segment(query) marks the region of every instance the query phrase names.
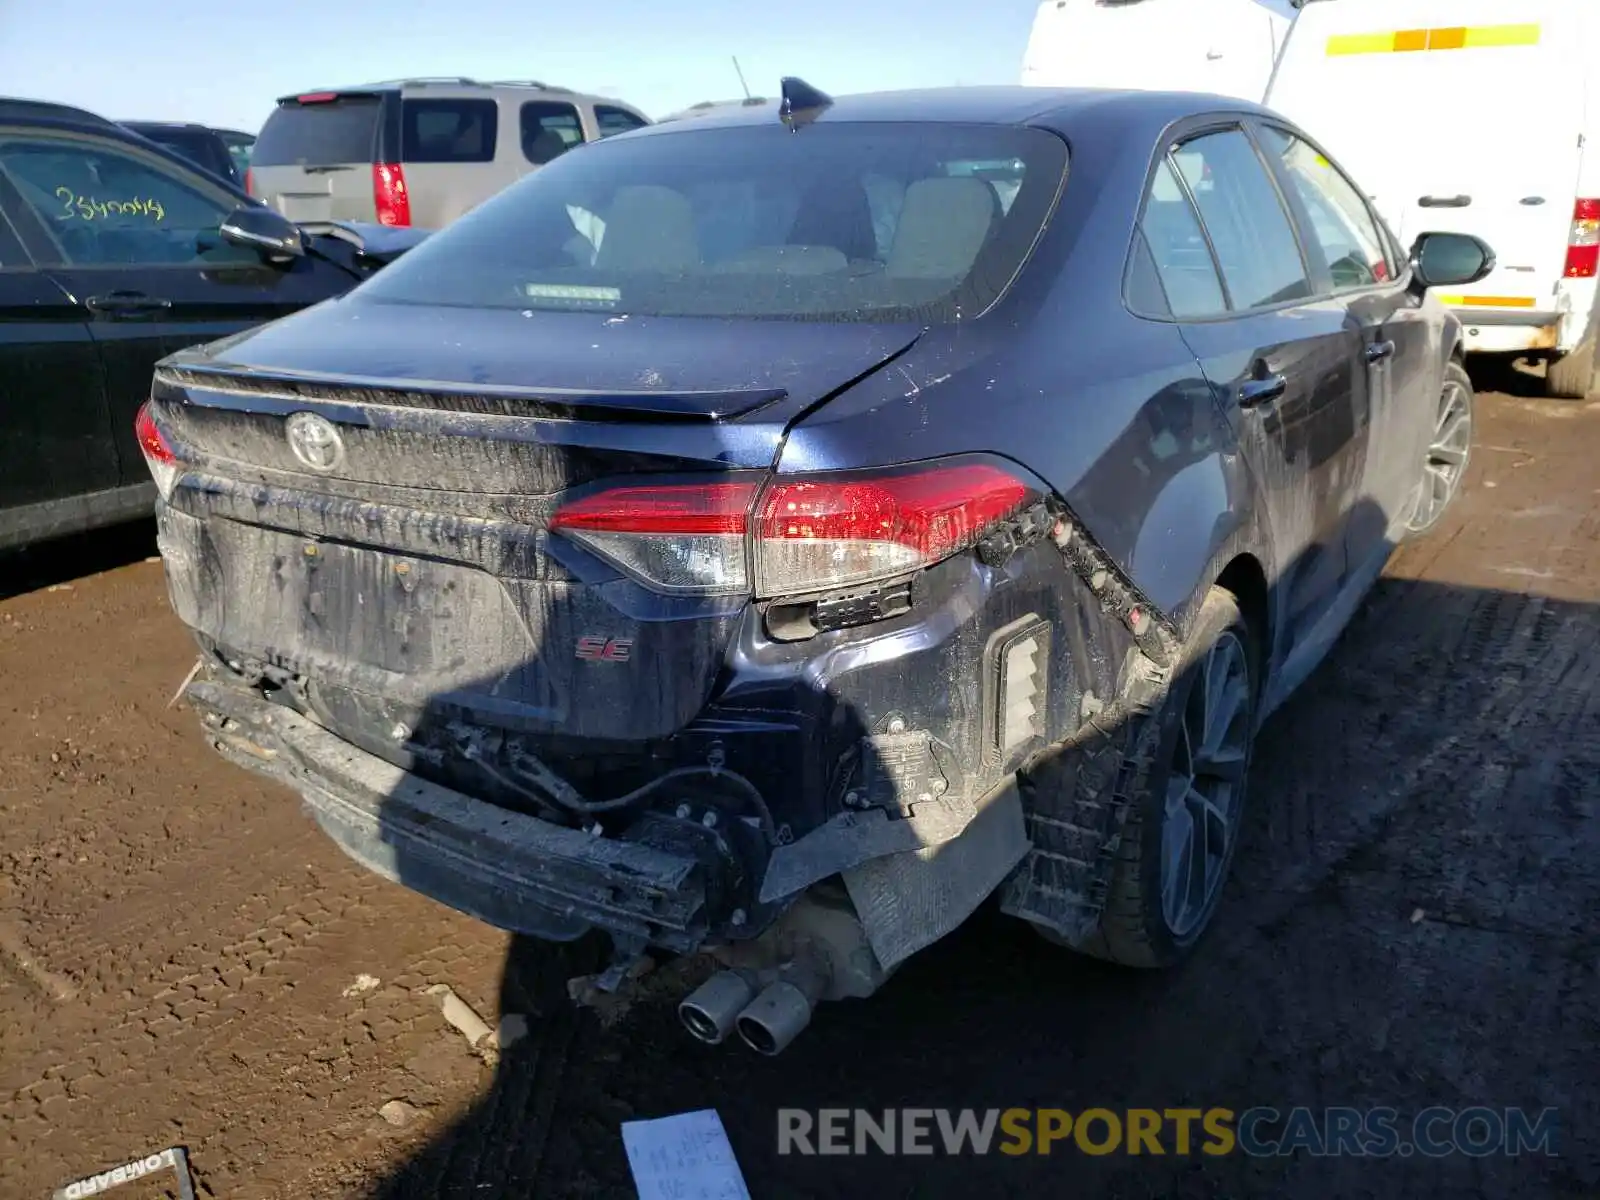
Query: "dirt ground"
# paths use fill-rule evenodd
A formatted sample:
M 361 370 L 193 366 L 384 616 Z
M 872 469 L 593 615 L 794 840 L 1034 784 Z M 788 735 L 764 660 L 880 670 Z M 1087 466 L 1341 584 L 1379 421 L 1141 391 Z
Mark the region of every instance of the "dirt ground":
M 355 869 L 322 837 L 289 796 L 226 765 L 203 745 L 192 713 L 167 705 L 192 659 L 144 528 L 84 539 L 0 564 L 0 1196 L 41 1198 L 66 1181 L 179 1143 L 188 1147 L 205 1196 L 631 1196 L 619 1123 L 701 1107 L 719 1109 L 754 1196 L 1600 1196 L 1600 921 L 1600 407 L 1483 395 L 1469 488 L 1438 534 L 1402 551 L 1329 661 L 1265 731 L 1253 780 L 1253 822 L 1216 930 L 1191 965 L 1165 976 L 1133 976 L 1075 959 L 989 912 L 908 965 L 876 999 L 829 1007 L 781 1059 L 695 1045 L 677 1028 L 671 1005 L 689 969 L 661 971 L 631 1010 L 601 1015 L 565 1004 L 562 982 L 584 953 L 525 945 Z M 777 1108 L 1297 1106 L 1558 1108 L 1558 1158 L 1086 1158 L 780 1158 Z M 527 1015 L 532 1032 L 493 1066 L 473 1054 L 426 989 L 442 982 L 493 1023 L 502 1005 Z M 409 1105 L 393 1125 L 378 1113 L 392 1099 Z M 148 1180 L 116 1194 L 160 1195 Z

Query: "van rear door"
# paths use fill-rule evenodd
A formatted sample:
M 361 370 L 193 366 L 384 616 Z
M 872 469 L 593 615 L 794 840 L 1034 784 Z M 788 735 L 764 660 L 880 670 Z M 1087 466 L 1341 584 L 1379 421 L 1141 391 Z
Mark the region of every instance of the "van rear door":
M 293 221 L 377 220 L 373 164 L 381 162 L 385 108 L 384 93 L 323 91 L 282 98 L 264 126 L 251 153 L 250 186 L 252 193 Z
M 1499 0 L 1344 0 L 1307 7 L 1291 34 L 1267 103 L 1302 125 L 1348 167 L 1407 246 L 1423 231 L 1460 231 L 1482 236 L 1497 252 L 1497 270 L 1479 284 L 1442 296 L 1447 304 L 1479 315 L 1494 312 L 1496 324 L 1552 324 L 1581 165 L 1585 96 L 1585 43 L 1578 6 L 1563 0 L 1520 0 L 1514 7 Z
M 1260 101 L 1294 12 L 1287 0 L 1044 0 L 1038 7 L 1025 54 L 1021 78 L 1023 85 L 1057 87 L 1103 87 L 1204 92 Z

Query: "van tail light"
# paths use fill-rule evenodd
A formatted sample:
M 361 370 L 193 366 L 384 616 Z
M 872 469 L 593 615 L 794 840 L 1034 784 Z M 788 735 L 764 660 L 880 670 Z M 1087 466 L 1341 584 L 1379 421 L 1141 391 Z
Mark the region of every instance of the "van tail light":
M 1564 273 L 1567 278 L 1595 278 L 1600 264 L 1600 198 L 1576 200 Z
M 915 468 L 769 479 L 764 487 L 743 481 L 618 488 L 597 493 L 562 507 L 551 520 L 551 528 L 586 546 L 653 590 L 676 593 L 751 594 L 764 598 L 804 595 L 864 586 L 916 572 L 975 545 L 983 534 L 1036 498 L 1029 485 L 990 462 L 947 460 Z
M 135 421 L 135 437 L 163 501 L 169 499 L 180 470 L 175 453 L 155 423 L 151 410 L 151 404 L 148 400 L 139 408 Z
M 411 213 L 406 182 L 402 166 L 397 163 L 375 163 L 373 168 L 374 197 L 378 223 L 388 226 L 411 226 Z

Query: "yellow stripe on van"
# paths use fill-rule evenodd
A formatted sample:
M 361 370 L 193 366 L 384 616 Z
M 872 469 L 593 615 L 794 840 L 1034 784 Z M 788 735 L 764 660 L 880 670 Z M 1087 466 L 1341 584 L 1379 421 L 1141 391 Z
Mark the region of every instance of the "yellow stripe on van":
M 1539 24 L 1505 24 L 1474 27 L 1446 27 L 1335 35 L 1329 38 L 1326 50 L 1327 56 L 1347 56 L 1372 54 L 1538 45 L 1543 30 Z
M 1533 308 L 1537 304 L 1534 297 L 1474 296 L 1450 294 L 1440 294 L 1438 298 L 1446 305 L 1466 307 L 1495 308 Z

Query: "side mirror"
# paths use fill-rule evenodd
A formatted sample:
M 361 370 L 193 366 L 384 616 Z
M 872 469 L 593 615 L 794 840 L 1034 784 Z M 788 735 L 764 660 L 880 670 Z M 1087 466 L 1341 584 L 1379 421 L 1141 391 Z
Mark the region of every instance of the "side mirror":
M 1481 281 L 1496 268 L 1496 255 L 1488 244 L 1473 235 L 1447 232 L 1426 232 L 1419 236 L 1411 249 L 1410 260 L 1416 281 L 1423 288 L 1469 285 Z
M 269 261 L 283 262 L 304 256 L 306 248 L 300 227 L 266 206 L 246 205 L 234 210 L 221 225 L 220 234 L 225 241 L 255 250 Z

